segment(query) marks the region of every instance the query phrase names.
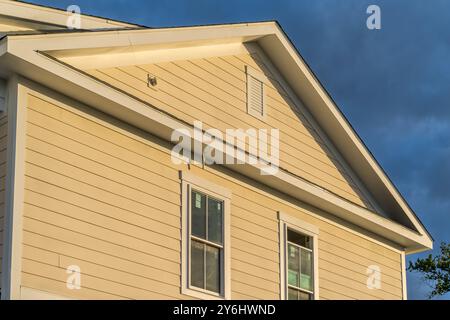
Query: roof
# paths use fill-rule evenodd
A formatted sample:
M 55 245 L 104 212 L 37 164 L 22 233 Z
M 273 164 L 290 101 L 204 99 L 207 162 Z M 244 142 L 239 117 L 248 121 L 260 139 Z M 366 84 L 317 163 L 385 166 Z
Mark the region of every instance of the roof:
M 147 26 L 131 23 L 129 22 L 116 19 L 112 19 L 96 15 L 88 14 L 89 13 L 84 13 L 81 15 L 88 17 L 90 17 L 98 19 L 105 21 L 110 21 L 126 27 L 145 27 Z M 26 1 L 18 0 L 12 0 L 14 1 L 39 8 L 39 7 L 54 10 L 65 13 L 66 11 L 62 9 L 55 7 L 47 5 L 41 5 L 43 4 L 37 5 Z
M 122 51 L 126 48 L 148 50 L 209 44 L 256 43 L 260 46 L 283 76 L 296 95 L 302 99 L 308 110 L 364 184 L 389 217 L 385 217 L 349 202 L 288 172 L 283 171 L 270 178 L 255 174 L 255 167 L 248 165 L 233 169 L 306 202 L 403 246 L 409 253 L 426 250 L 432 248 L 432 239 L 429 233 L 360 138 L 277 22 L 264 22 L 152 29 L 135 28 L 120 30 L 97 30 L 93 32 L 74 31 L 66 32 L 57 31 L 43 34 L 8 35 L 0 44 L 0 66 L 10 72 L 15 72 L 75 98 L 80 101 L 113 115 L 170 141 L 171 129 L 183 127 L 190 129 L 189 125 L 135 98 L 96 80 L 73 67 L 61 62 L 57 58 Z
M 35 30 L 44 30 L 67 29 L 67 18 L 72 14 L 64 10 L 48 6 L 37 5 L 22 1 L 12 0 L 0 0 L 0 22 L 3 20 L 12 20 L 19 25 L 22 26 L 30 27 Z M 144 26 L 116 20 L 81 13 L 82 29 L 110 29 L 144 27 Z

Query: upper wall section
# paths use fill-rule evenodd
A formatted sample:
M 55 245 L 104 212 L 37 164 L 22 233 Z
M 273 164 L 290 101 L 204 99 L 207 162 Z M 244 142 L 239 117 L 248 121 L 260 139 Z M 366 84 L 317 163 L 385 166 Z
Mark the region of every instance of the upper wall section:
M 351 225 L 323 212 L 231 171 L 215 167 L 203 169 L 197 166 L 177 165 L 171 162 L 171 144 L 112 117 L 53 92 L 32 84 L 27 88 L 26 116 L 25 187 L 23 217 L 23 251 L 21 281 L 22 288 L 31 288 L 61 296 L 82 299 L 188 299 L 192 297 L 180 294 L 181 260 L 181 189 L 180 170 L 225 188 L 232 194 L 230 227 L 231 299 L 266 299 L 275 300 L 280 298 L 280 256 L 279 211 L 317 227 L 320 231 L 318 247 L 320 299 L 401 299 L 403 295 L 401 253 L 397 247 L 360 228 Z M 67 268 L 71 265 L 78 265 L 82 271 L 81 290 L 67 289 Z M 378 291 L 367 288 L 367 268 L 372 265 L 378 266 L 382 269 L 381 287 Z
M 373 210 L 372 205 L 348 168 L 345 168 L 337 153 L 332 151 L 320 132 L 319 128 L 310 121 L 302 105 L 292 98 L 272 70 L 273 66 L 255 44 L 250 49 L 232 53 L 213 56 L 199 57 L 201 49 L 197 49 L 192 58 L 181 60 L 181 55 L 171 51 L 175 56 L 172 61 L 161 54 L 149 55 L 147 61 L 152 60 L 156 63 L 145 63 L 145 55 L 141 53 L 135 56 L 136 64 L 130 64 L 119 57 L 105 57 L 95 69 L 92 62 L 97 60 L 86 57 L 69 58 L 64 61 L 70 63 L 96 78 L 191 124 L 195 121 L 202 121 L 204 128 L 217 128 L 223 132 L 227 129 L 240 128 L 246 130 L 250 128 L 280 129 L 280 167 L 354 203 Z M 265 76 L 266 108 L 267 114 L 264 120 L 248 115 L 246 101 L 246 67 L 250 67 Z M 158 82 L 156 87 L 148 86 L 148 74 L 156 76 Z M 118 66 L 104 64 L 112 60 L 117 61 Z M 202 55 L 208 55 L 206 46 Z

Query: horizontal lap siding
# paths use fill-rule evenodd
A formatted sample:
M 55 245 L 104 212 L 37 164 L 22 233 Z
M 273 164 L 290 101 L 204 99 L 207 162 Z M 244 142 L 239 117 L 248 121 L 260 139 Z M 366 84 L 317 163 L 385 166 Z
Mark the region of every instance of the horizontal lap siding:
M 134 96 L 170 113 L 176 117 L 192 123 L 199 119 L 207 127 L 217 128 L 223 132 L 228 128 L 280 128 L 280 163 L 281 167 L 325 188 L 357 204 L 370 207 L 367 200 L 362 196 L 361 192 L 303 114 L 297 110 L 294 104 L 282 87 L 263 64 L 257 54 L 243 54 L 236 56 L 230 56 L 159 63 L 150 65 L 128 66 L 86 71 L 91 75 Z M 247 64 L 267 75 L 270 81 L 265 84 L 267 95 L 267 121 L 263 122 L 247 114 L 246 99 L 246 81 L 245 68 Z M 158 84 L 155 88 L 147 86 L 147 76 L 150 72 L 158 78 Z
M 180 294 L 180 184 L 178 170 L 187 169 L 185 165 L 177 166 L 170 161 L 170 149 L 166 143 L 125 124 L 65 99 L 63 104 L 56 104 L 31 94 L 28 99 L 26 138 L 26 162 L 22 285 L 28 287 L 76 298 L 174 299 L 189 298 Z M 337 297 L 354 299 L 401 298 L 401 278 L 399 254 L 317 217 L 305 206 L 283 200 L 273 191 L 262 186 L 256 188 L 251 181 L 230 172 L 226 173 L 191 166 L 191 171 L 195 174 L 232 190 L 231 213 L 231 279 L 232 299 L 278 299 L 280 295 L 279 251 L 277 210 L 283 211 L 318 226 L 320 230 L 319 255 L 321 298 L 332 299 Z M 373 292 L 366 288 L 366 269 L 371 264 L 379 265 L 383 273 L 381 290 Z M 73 264 L 80 266 L 82 273 L 82 290 L 66 290 L 66 267 Z
M 2 286 L 1 280 L 2 268 L 3 244 L 4 225 L 5 207 L 5 187 L 7 167 L 7 127 L 8 129 L 7 115 L 4 111 L 0 117 L 0 290 Z
M 138 146 L 116 139 L 113 131 L 30 95 L 27 114 L 27 131 L 24 221 L 24 285 L 38 289 L 58 288 L 57 293 L 78 298 L 95 298 L 104 293 L 116 297 L 136 299 L 175 299 L 184 298 L 180 293 L 180 210 L 178 173 L 176 169 L 166 166 L 161 159 L 164 154 L 142 144 Z M 67 265 L 79 265 L 82 271 L 83 290 L 76 291 L 66 289 L 65 284 Z M 46 282 L 41 288 L 39 282 Z M 129 149 L 139 149 L 138 153 Z
M 263 188 L 259 189 L 250 187 L 251 181 L 240 182 L 242 178 L 231 173 L 219 175 L 210 169 L 208 173 L 194 166 L 191 170 L 198 175 L 232 190 L 233 195 L 232 202 L 231 242 L 232 250 L 232 290 L 235 296 L 250 295 L 260 299 L 279 299 L 279 289 L 268 285 L 266 281 L 274 281 L 279 285 L 279 243 L 277 211 L 282 211 L 292 216 L 317 226 L 320 230 L 319 241 L 319 284 L 322 291 L 320 297 L 324 299 L 334 299 L 338 296 L 343 299 L 347 298 L 356 299 L 402 299 L 401 264 L 400 253 L 396 252 L 324 220 L 316 217 L 318 212 L 298 203 L 282 201 L 272 190 Z M 381 280 L 381 288 L 377 290 L 371 290 L 367 288 L 367 268 L 372 265 L 376 265 L 380 267 L 382 275 Z M 245 286 L 241 283 L 242 274 L 234 275 L 235 270 L 247 270 L 248 275 Z M 246 285 L 252 285 L 259 290 L 252 291 Z M 257 277 L 258 283 L 254 283 Z

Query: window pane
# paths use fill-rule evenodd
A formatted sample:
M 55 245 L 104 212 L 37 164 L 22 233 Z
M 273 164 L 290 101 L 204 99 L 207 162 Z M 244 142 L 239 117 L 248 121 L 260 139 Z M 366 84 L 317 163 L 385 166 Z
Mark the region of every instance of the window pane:
M 222 244 L 223 240 L 222 238 L 223 214 L 223 201 L 218 201 L 214 199 L 208 198 L 208 240 L 212 242 Z
M 288 288 L 288 300 L 312 300 L 312 295 L 292 288 Z
M 298 300 L 298 291 L 294 289 L 290 288 L 288 290 L 288 300 Z
M 195 286 L 199 288 L 204 288 L 204 245 L 196 241 L 192 240 L 191 243 L 191 285 Z
M 299 259 L 299 248 L 291 244 L 288 244 L 288 284 L 298 287 L 299 285 L 300 266 Z
M 206 245 L 206 289 L 215 292 L 220 293 L 220 249 L 210 246 Z
M 313 291 L 312 264 L 312 255 L 310 251 L 303 249 L 301 249 L 301 275 L 300 288 L 310 291 Z
M 312 249 L 312 238 L 293 231 L 289 229 L 288 230 L 288 241 L 299 245 L 306 248 Z
M 312 300 L 312 295 L 301 291 L 298 291 L 298 300 Z
M 196 236 L 203 239 L 206 239 L 206 196 L 202 194 L 192 190 L 191 209 L 191 219 L 192 235 Z

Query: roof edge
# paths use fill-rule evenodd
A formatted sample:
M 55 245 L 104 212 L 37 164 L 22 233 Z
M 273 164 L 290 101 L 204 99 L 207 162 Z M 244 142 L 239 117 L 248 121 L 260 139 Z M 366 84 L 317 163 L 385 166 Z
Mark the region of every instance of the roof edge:
M 276 21 L 276 26 L 283 37 L 277 37 L 281 41 L 286 38 L 286 44 L 281 44 L 285 46 L 287 44 L 296 55 L 299 60 L 296 63 L 298 67 L 297 69 L 304 70 L 311 75 L 311 80 L 315 82 L 316 84 L 315 88 L 321 90 L 323 93 L 322 98 L 331 112 L 330 117 L 335 117 L 338 122 L 343 126 L 346 132 L 351 138 L 358 152 L 367 160 L 366 163 L 370 165 L 376 176 L 380 177 L 380 181 L 392 195 L 395 200 L 398 201 L 403 210 L 410 220 L 415 220 L 418 224 L 429 237 L 433 239 L 431 235 L 417 215 L 411 208 L 398 189 L 390 179 L 384 170 L 350 123 L 333 99 L 331 95 L 322 84 L 311 68 L 303 58 L 298 50 L 282 28 L 280 24 Z M 337 137 L 335 130 L 330 130 L 333 132 L 326 132 L 330 138 Z M 350 156 L 345 157 L 348 162 L 354 156 L 354 152 L 350 152 Z M 318 121 L 317 113 L 311 112 Z M 265 50 L 269 52 L 273 52 L 273 50 Z M 317 110 L 317 108 L 312 108 L 313 110 Z M 341 152 L 342 148 L 338 147 Z M 323 125 L 323 121 L 319 121 Z
M 20 0 L 0 0 L 1 8 L 0 14 L 13 18 L 21 19 L 27 21 L 62 27 L 66 28 L 67 17 L 71 14 L 65 10 L 54 7 L 36 4 Z M 146 28 L 148 27 L 136 24 L 113 19 L 110 19 L 98 16 L 81 13 L 82 22 L 88 25 L 84 29 L 111 28 L 130 28 L 139 27 Z M 36 13 L 38 13 L 42 16 L 37 16 Z

